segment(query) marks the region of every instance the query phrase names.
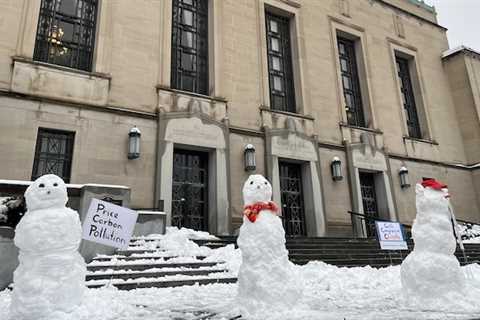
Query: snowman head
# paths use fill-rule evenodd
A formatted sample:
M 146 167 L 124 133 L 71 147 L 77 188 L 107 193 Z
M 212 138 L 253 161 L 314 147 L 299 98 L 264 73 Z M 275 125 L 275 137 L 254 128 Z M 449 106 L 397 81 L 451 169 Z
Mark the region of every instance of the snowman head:
M 61 178 L 53 174 L 48 174 L 38 178 L 28 187 L 25 193 L 25 197 L 28 211 L 51 208 L 64 208 L 68 200 L 66 185 Z
M 449 197 L 448 188 L 433 188 L 429 186 L 425 187 L 421 184 L 416 184 L 416 197 L 417 213 L 430 212 L 441 210 L 440 208 L 444 208 L 448 207 Z
M 272 189 L 271 185 L 266 178 L 261 175 L 250 175 L 245 183 L 243 188 L 243 192 L 244 204 L 247 205 L 253 204 L 257 202 L 267 202 L 271 201 L 272 195 Z

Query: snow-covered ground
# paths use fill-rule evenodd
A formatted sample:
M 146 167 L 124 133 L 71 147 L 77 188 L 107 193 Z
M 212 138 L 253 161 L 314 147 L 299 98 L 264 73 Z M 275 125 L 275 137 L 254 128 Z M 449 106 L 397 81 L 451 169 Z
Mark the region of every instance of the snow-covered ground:
M 460 229 L 460 233 L 462 236 L 462 238 L 466 238 L 463 243 L 480 243 L 480 225 L 476 224 L 474 225 L 468 225 L 470 226 L 463 225 L 459 225 Z
M 449 304 L 444 302 L 427 306 L 417 306 L 409 305 L 404 298 L 400 281 L 400 266 L 378 269 L 368 267 L 360 268 L 340 268 L 319 262 L 312 262 L 304 266 L 296 266 L 298 273 L 306 285 L 303 297 L 297 307 L 278 313 L 274 310 L 268 310 L 260 319 L 290 320 L 297 319 L 307 320 L 312 319 L 470 319 L 480 318 L 480 265 L 472 265 L 462 268 L 467 278 L 468 284 L 466 292 L 461 296 L 453 296 Z M 83 305 L 70 315 L 60 314 L 52 315 L 48 320 L 85 320 L 90 319 L 117 320 L 210 319 L 235 319 L 239 314 L 236 298 L 237 292 L 237 284 L 216 284 L 212 285 L 154 289 L 140 289 L 129 291 L 120 291 L 112 287 L 87 290 Z M 232 274 L 237 274 L 242 254 L 231 246 L 214 250 L 196 245 L 187 238 L 201 239 L 211 237 L 207 234 L 200 234 L 187 230 L 179 231 L 170 227 L 166 235 L 155 235 L 155 242 L 139 240 L 138 244 L 143 248 L 158 246 L 173 253 L 180 252 L 184 255 L 204 255 L 208 261 L 223 260 Z M 11 293 L 6 290 L 0 293 L 0 320 L 7 320 Z

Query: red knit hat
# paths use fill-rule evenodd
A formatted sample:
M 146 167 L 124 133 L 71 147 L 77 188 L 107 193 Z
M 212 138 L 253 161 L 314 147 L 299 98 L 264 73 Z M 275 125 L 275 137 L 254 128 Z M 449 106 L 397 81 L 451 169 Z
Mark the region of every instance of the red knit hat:
M 447 188 L 448 188 L 448 186 L 434 179 L 426 179 L 421 183 L 424 188 L 429 187 L 435 190 L 441 190 Z

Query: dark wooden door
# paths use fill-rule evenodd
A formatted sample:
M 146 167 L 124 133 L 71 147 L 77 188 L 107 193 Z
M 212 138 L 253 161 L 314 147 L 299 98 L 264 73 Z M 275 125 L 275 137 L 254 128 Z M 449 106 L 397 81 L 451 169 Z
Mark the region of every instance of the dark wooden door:
M 172 198 L 172 226 L 183 227 L 199 230 L 208 231 L 208 154 L 201 152 L 181 150 L 175 149 L 173 157 L 173 175 Z
M 365 216 L 365 222 L 367 230 L 367 237 L 374 237 L 376 233 L 375 224 L 375 219 L 379 218 L 378 212 L 377 199 L 375 187 L 374 174 L 372 173 L 360 172 L 360 181 L 362 200 L 363 208 L 363 212 Z
M 287 236 L 306 236 L 303 190 L 302 183 L 301 165 L 287 162 L 279 162 L 280 178 L 280 183 L 282 207 L 282 212 L 284 225 Z

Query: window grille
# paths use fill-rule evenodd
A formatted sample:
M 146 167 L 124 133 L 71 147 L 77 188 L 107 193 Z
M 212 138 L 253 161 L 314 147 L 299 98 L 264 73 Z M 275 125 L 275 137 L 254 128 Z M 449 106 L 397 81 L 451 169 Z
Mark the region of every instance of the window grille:
M 38 22 L 34 54 L 34 60 L 55 64 L 87 71 L 91 71 L 95 40 L 97 5 L 97 0 L 41 0 L 40 14 Z
M 208 0 L 173 0 L 173 7 L 172 38 L 172 50 L 171 87 L 177 89 L 207 95 L 209 94 L 208 59 Z
M 74 141 L 74 133 L 49 129 L 39 128 L 37 138 L 35 155 L 32 176 L 32 181 L 45 174 L 54 174 L 62 178 L 67 184 L 70 180 L 71 166 Z
M 291 53 L 290 28 L 290 22 L 289 18 L 276 15 L 266 12 L 267 51 L 270 95 L 270 104 L 272 109 L 281 111 L 296 112 L 294 83 L 293 76 Z
M 411 78 L 409 68 L 409 60 L 400 57 L 396 57 L 397 70 L 400 83 L 400 88 L 401 90 L 403 104 L 405 111 L 409 137 L 421 139 L 422 137 L 418 115 L 415 100 Z
M 337 39 L 342 83 L 345 100 L 348 125 L 351 125 L 361 127 L 365 127 L 365 120 L 362 102 L 361 92 L 356 59 L 355 46 L 355 42 L 351 40 L 339 37 Z

